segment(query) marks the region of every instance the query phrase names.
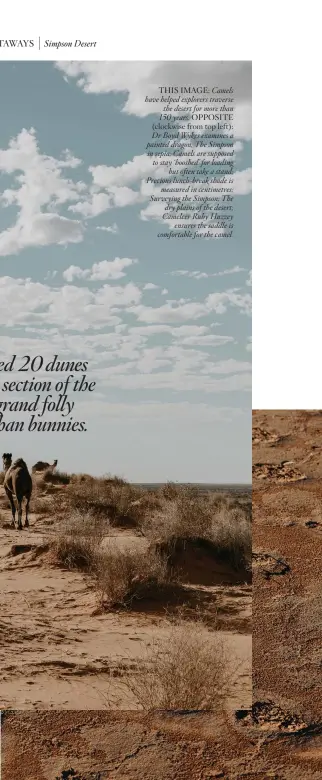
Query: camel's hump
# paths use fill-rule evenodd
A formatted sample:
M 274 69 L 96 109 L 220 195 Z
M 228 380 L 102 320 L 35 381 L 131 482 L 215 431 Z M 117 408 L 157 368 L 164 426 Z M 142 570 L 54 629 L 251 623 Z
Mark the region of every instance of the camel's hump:
M 25 462 L 22 458 L 18 458 L 17 460 L 13 462 L 12 467 L 12 468 L 21 467 L 27 468 L 27 466 Z

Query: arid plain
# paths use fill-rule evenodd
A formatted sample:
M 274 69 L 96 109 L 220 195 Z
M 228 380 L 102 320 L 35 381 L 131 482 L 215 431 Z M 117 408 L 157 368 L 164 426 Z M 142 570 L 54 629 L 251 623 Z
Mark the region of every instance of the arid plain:
M 51 471 L 34 475 L 29 528 L 13 529 L 7 496 L 0 486 L 1 521 L 0 588 L 1 615 L 0 635 L 1 681 L 1 709 L 142 709 L 164 706 L 212 707 L 218 691 L 232 709 L 251 705 L 251 545 L 250 492 L 206 492 L 169 484 L 154 490 L 139 488 L 112 477 L 97 479 L 84 475 L 67 475 Z M 176 656 L 178 665 L 190 656 L 192 666 L 183 673 L 190 677 L 191 701 L 185 700 L 183 692 L 174 690 L 165 679 Z M 200 685 L 192 658 L 198 658 L 204 679 Z M 173 658 L 168 657 L 170 646 L 173 650 Z

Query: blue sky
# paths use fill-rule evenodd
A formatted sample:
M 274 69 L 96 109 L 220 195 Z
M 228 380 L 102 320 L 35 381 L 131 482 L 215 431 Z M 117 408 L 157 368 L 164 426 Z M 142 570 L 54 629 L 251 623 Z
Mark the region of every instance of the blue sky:
M 60 469 L 96 473 L 115 472 L 135 481 L 249 482 L 251 478 L 251 355 L 250 280 L 251 254 L 251 76 L 249 63 L 180 63 L 1 62 L 0 67 L 0 199 L 0 361 L 11 355 L 42 354 L 48 359 L 57 352 L 61 359 L 89 360 L 88 378 L 97 381 L 96 395 L 73 398 L 76 402 L 73 419 L 87 420 L 87 433 L 0 433 L 2 449 L 24 456 L 29 464 L 38 459 L 58 459 Z M 145 94 L 156 94 L 158 84 L 193 83 L 232 85 L 235 90 L 236 174 L 233 239 L 208 240 L 162 240 L 156 236 L 163 224 L 148 208 L 149 200 L 144 194 L 144 181 L 151 173 L 145 151 L 155 116 L 144 101 Z M 5 420 L 21 418 L 11 412 Z

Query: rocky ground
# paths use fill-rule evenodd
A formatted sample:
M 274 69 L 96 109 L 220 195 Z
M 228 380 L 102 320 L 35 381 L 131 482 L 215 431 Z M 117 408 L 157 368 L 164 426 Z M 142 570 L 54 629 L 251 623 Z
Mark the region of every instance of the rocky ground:
M 288 709 L 300 720 L 308 724 L 322 723 L 322 474 L 322 412 L 314 411 L 254 411 L 253 416 L 253 691 L 255 701 L 272 701 L 273 705 Z
M 247 717 L 238 721 L 204 713 L 162 713 L 146 716 L 133 712 L 122 713 L 92 712 L 20 712 L 5 714 L 2 730 L 2 780 L 212 780 L 217 777 L 226 780 L 300 780 L 321 778 L 322 764 L 322 729 L 309 732 L 298 723 L 288 721 L 281 712 L 269 713 L 260 708 L 256 714 L 256 721 L 251 724 Z M 272 732 L 269 717 L 275 719 L 276 730 Z M 277 720 L 284 722 L 282 729 L 278 729 Z

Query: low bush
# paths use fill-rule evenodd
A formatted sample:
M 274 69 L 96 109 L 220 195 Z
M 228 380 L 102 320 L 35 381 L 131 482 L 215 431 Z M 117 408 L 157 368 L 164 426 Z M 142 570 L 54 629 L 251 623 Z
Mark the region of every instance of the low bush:
M 147 653 L 143 670 L 129 678 L 127 682 L 128 687 L 142 709 L 149 711 L 154 710 L 214 710 L 219 712 L 224 710 L 226 701 L 234 683 L 233 662 L 220 637 L 215 634 L 207 635 L 197 623 L 180 623 L 171 627 L 164 637 L 154 641 Z
M 56 537 L 53 543 L 53 550 L 57 563 L 69 569 L 77 569 L 95 574 L 100 553 L 100 546 L 103 538 L 108 530 L 108 526 L 104 523 L 98 521 L 90 515 L 82 515 L 79 513 L 75 512 L 66 522 L 61 523 L 57 531 Z
M 41 474 L 41 480 L 43 484 L 49 483 L 55 485 L 66 485 L 70 483 L 71 479 L 70 475 L 65 472 L 55 471 L 50 470 L 52 469 L 48 469 Z
M 170 583 L 166 562 L 156 551 L 143 552 L 136 549 L 124 550 L 114 549 L 105 551 L 98 557 L 96 568 L 97 585 L 101 596 L 101 603 L 108 607 L 128 606 L 136 599 L 148 598 L 156 594 L 160 597 L 163 589 Z

